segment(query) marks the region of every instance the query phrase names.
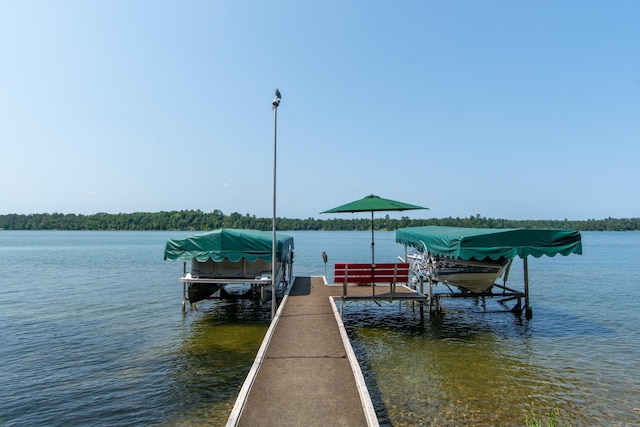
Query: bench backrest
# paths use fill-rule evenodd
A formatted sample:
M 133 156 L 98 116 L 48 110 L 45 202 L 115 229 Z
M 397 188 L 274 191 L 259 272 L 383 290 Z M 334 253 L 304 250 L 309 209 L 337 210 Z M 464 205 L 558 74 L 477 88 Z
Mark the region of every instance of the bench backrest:
M 369 263 L 335 263 L 334 283 L 344 283 L 346 278 L 346 283 L 360 284 L 383 283 L 406 283 L 409 279 L 409 263 L 376 263 L 373 269 L 373 278 L 372 275 L 372 265 Z

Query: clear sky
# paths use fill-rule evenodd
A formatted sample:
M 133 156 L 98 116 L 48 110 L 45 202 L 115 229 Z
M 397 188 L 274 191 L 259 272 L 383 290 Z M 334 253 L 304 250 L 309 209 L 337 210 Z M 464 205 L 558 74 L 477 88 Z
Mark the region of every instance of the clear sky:
M 482 216 L 513 219 L 593 219 L 640 217 L 640 1 L 539 0 L 363 1 L 130 1 L 0 0 L 0 213 L 125 213 L 196 209 L 272 217 L 274 124 L 271 102 L 276 86 L 283 94 L 277 117 L 277 215 L 292 218 L 333 218 L 319 212 L 371 194 L 431 208 L 402 214 L 415 218 Z

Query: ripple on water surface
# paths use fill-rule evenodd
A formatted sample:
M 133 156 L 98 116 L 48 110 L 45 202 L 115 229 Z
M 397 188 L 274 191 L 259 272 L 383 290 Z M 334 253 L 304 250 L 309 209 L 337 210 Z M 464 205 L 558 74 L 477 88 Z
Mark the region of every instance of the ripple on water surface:
M 594 364 L 592 356 L 574 361 L 556 358 L 556 352 L 574 351 L 577 356 L 585 352 L 573 344 L 577 336 L 584 347 L 585 341 L 607 338 L 607 329 L 594 328 L 588 324 L 569 325 L 569 332 L 558 332 L 551 338 L 537 338 L 534 333 L 535 321 L 528 322 L 509 313 L 488 310 L 467 301 L 449 304 L 444 318 L 420 320 L 417 311 L 407 305 L 346 304 L 344 311 L 344 321 L 366 378 L 381 425 L 392 426 L 523 425 L 532 405 L 539 420 L 556 408 L 560 409 L 560 421 L 578 425 L 593 425 L 594 420 L 607 425 L 622 425 L 636 418 L 628 407 L 611 405 L 606 402 L 594 402 L 593 388 L 600 388 L 597 371 L 588 366 Z M 562 344 L 564 340 L 572 342 L 573 351 Z M 634 404 L 627 396 L 628 405 Z M 562 338 L 566 333 L 572 338 Z M 621 390 L 615 396 L 622 397 Z

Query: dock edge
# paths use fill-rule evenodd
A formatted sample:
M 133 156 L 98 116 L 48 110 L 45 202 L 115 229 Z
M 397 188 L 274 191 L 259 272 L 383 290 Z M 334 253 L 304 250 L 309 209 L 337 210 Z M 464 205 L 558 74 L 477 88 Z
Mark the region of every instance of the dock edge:
M 279 306 L 275 316 L 268 329 L 261 345 L 258 351 L 255 359 L 239 393 L 231 412 L 226 424 L 226 427 L 236 427 L 239 420 L 247 398 L 254 382 L 260 367 L 264 360 L 266 352 L 280 317 L 288 299 L 290 286 Z
M 355 378 L 356 384 L 368 426 L 373 427 L 379 427 L 378 419 L 360 366 L 352 347 L 345 328 L 340 314 L 335 303 L 335 297 L 331 296 L 329 298 L 340 333 L 346 353 L 352 369 Z

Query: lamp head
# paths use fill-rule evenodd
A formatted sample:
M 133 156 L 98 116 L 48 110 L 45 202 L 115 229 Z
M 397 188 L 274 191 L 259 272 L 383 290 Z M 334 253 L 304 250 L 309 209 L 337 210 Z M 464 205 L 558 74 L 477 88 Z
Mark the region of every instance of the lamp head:
M 275 92 L 275 96 L 272 102 L 273 107 L 275 108 L 279 106 L 281 100 L 281 96 L 280 92 L 276 87 Z

